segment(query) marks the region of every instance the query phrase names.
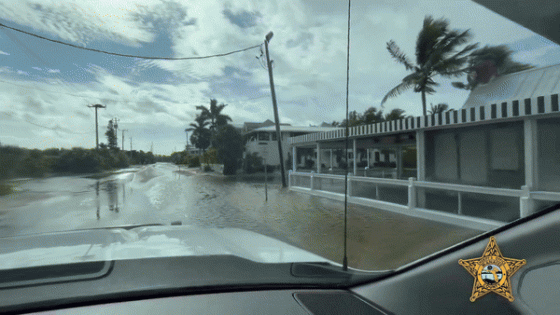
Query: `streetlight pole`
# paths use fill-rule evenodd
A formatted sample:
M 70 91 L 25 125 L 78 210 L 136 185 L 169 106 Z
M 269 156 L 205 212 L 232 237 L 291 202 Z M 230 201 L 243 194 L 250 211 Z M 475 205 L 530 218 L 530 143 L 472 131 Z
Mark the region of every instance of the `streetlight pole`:
M 280 161 L 280 165 L 282 181 L 282 185 L 284 188 L 287 187 L 285 175 L 284 162 L 283 158 L 282 145 L 282 141 L 280 129 L 280 125 L 278 112 L 275 92 L 274 85 L 273 77 L 272 62 L 269 56 L 268 44 L 273 36 L 273 32 L 269 32 L 266 36 L 264 42 L 266 54 L 267 64 L 269 75 L 270 84 L 274 113 L 278 146 L 279 157 Z
M 88 107 L 92 107 L 95 108 L 95 118 L 96 136 L 96 149 L 97 151 L 99 146 L 98 135 L 98 114 L 97 112 L 98 108 L 106 108 L 106 106 L 100 104 L 96 104 L 94 105 L 88 105 Z

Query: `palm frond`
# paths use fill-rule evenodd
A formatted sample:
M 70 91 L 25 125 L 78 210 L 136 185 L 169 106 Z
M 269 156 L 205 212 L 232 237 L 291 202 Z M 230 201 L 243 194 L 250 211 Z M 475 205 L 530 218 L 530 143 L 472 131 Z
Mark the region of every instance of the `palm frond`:
M 390 40 L 387 44 L 387 49 L 393 58 L 405 66 L 406 70 L 410 70 L 414 69 L 414 65 L 410 62 L 406 56 L 400 49 L 393 40 Z
M 415 84 L 411 82 L 407 82 L 403 81 L 403 82 L 392 89 L 385 95 L 381 102 L 381 108 L 385 107 L 384 106 L 385 101 L 386 102 L 388 98 L 391 98 L 399 95 L 406 91 L 406 90 L 411 88 L 411 87 Z

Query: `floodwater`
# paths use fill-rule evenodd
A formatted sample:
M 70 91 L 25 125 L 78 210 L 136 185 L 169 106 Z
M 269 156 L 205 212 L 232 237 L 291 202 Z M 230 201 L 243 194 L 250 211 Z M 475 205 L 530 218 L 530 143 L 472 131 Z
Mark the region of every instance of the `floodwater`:
M 198 173 L 191 169 L 183 170 L 172 164 L 160 163 L 154 165 L 125 169 L 106 177 L 66 176 L 16 181 L 16 193 L 0 198 L 0 237 L 36 233 L 140 224 L 169 224 L 179 221 L 185 226 L 217 228 L 241 228 L 272 237 L 338 262 L 342 262 L 343 250 L 343 222 L 344 205 L 340 202 L 290 191 L 282 188 L 278 177 L 268 182 L 268 201 L 265 200 L 265 184 L 262 177 L 227 177 L 214 173 Z M 392 269 L 474 236 L 480 232 L 365 207 L 350 205 L 348 209 L 348 257 L 350 266 L 362 269 Z

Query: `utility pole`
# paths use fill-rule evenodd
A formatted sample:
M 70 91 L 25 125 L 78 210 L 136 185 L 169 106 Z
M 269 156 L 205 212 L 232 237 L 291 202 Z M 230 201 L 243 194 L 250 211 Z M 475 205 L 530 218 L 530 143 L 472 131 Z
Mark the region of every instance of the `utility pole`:
M 282 145 L 282 141 L 280 129 L 280 125 L 277 106 L 274 85 L 272 67 L 272 62 L 269 56 L 268 44 L 271 39 L 273 35 L 272 31 L 266 35 L 264 43 L 265 47 L 267 63 L 267 68 L 268 68 L 270 84 L 274 113 L 276 129 L 277 138 L 278 142 L 278 148 L 280 163 L 281 174 L 282 180 L 282 185 L 284 188 L 287 187 L 285 175 L 284 162 L 283 158 Z
M 96 149 L 97 151 L 99 146 L 98 135 L 98 114 L 97 112 L 98 108 L 106 108 L 106 106 L 100 104 L 96 104 L 94 105 L 88 105 L 88 107 L 92 107 L 95 108 L 95 118 L 96 136 Z
M 126 129 L 121 130 L 122 132 L 122 149 L 124 152 L 124 146 L 125 140 L 124 135 L 125 131 L 129 131 Z
M 117 143 L 116 148 L 118 148 L 118 123 L 119 119 L 115 117 L 114 119 L 113 117 L 113 123 L 114 121 L 113 125 L 115 130 L 115 139 Z

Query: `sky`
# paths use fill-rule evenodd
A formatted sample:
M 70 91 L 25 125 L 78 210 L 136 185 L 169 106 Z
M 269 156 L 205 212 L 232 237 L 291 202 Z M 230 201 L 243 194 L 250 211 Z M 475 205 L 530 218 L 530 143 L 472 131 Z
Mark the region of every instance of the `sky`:
M 32 148 L 48 148 L 95 147 L 95 118 L 91 104 L 102 104 L 108 106 L 98 111 L 100 142 L 107 142 L 104 134 L 108 121 L 115 117 L 119 119 L 118 145 L 122 140 L 121 130 L 125 128 L 125 148 L 148 151 L 152 148 L 155 154 L 167 154 L 184 149 L 186 138 L 185 130 L 197 114 L 196 105 L 209 105 L 211 98 L 227 105 L 223 112 L 231 117 L 236 125 L 273 119 L 268 72 L 261 63 L 259 48 L 218 58 L 176 61 L 168 60 L 148 60 L 107 55 L 57 44 L 0 27 L 0 144 Z M 49 38 L 84 47 L 137 56 L 188 57 L 218 54 L 262 44 L 269 30 L 275 34 L 269 43 L 280 121 L 297 126 L 319 125 L 323 122 L 341 121 L 345 116 L 347 25 L 348 2 L 337 0 L 269 0 L 214 1 L 208 0 L 177 1 L 169 0 L 81 0 L 71 1 L 43 0 L 0 1 L 0 23 Z M 407 75 L 406 69 L 391 58 L 385 44 L 392 39 L 413 61 L 416 38 L 426 15 L 448 19 L 451 29 L 470 30 L 472 41 L 480 46 L 506 44 L 515 52 L 513 59 L 540 67 L 560 63 L 560 46 L 512 22 L 469 0 L 353 0 L 351 10 L 349 100 L 349 109 L 361 112 L 372 106 L 379 108 L 382 98 Z M 427 97 L 427 104 L 447 103 L 452 108 L 461 108 L 469 93 L 452 87 L 450 81 L 466 81 L 466 78 L 450 79 L 436 77 L 436 93 Z M 387 112 L 394 108 L 403 108 L 408 115 L 421 115 L 421 95 L 411 90 L 387 101 L 383 110 Z

